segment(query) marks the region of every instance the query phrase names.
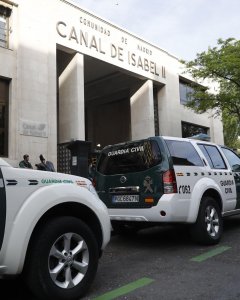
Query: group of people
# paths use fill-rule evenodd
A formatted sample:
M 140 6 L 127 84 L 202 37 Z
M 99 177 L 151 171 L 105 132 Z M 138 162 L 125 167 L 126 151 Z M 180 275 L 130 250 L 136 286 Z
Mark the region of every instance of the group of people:
M 40 163 L 34 165 L 36 166 L 38 170 L 46 171 L 55 172 L 55 169 L 53 163 L 49 161 L 46 161 L 46 160 L 41 153 L 40 157 L 39 155 Z M 26 154 L 23 156 L 23 160 L 19 163 L 19 167 L 22 168 L 34 169 L 33 168 L 33 167 L 29 160 L 29 156 L 30 155 Z

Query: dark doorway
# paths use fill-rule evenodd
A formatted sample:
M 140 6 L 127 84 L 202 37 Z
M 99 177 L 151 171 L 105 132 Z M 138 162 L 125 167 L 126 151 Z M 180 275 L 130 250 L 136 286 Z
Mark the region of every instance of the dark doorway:
M 90 108 L 88 121 L 89 123 L 87 127 L 89 139 L 94 141 L 95 145 L 101 145 L 101 147 L 106 145 L 111 144 L 122 142 L 130 139 L 131 126 L 130 115 L 130 107 L 129 98 L 123 99 L 94 106 Z

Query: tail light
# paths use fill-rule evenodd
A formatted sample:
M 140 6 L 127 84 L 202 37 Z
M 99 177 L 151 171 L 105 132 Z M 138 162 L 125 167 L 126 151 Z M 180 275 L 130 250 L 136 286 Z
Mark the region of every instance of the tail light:
M 175 173 L 173 169 L 172 169 L 163 173 L 163 181 L 164 193 L 167 194 L 173 193 L 177 193 L 177 186 Z

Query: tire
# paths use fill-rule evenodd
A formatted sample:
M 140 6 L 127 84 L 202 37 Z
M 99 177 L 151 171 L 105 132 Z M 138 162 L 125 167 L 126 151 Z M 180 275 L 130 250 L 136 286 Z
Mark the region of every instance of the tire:
M 197 220 L 195 224 L 191 226 L 190 233 L 193 240 L 199 243 L 207 245 L 214 245 L 220 242 L 223 230 L 223 222 L 221 212 L 218 204 L 212 197 L 206 196 L 202 200 L 199 210 Z
M 67 300 L 73 300 L 78 299 L 87 291 L 93 280 L 97 271 L 99 254 L 97 242 L 92 232 L 87 225 L 80 220 L 74 217 L 62 216 L 47 222 L 40 230 L 31 244 L 26 261 L 23 274 L 25 280 L 28 286 L 37 298 L 46 300 L 50 299 Z

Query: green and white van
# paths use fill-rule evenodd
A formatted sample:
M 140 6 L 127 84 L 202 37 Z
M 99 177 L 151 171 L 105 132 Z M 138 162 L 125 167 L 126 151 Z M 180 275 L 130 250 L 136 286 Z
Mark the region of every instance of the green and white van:
M 192 236 L 196 241 L 208 244 L 217 244 L 222 236 L 223 217 L 240 213 L 240 158 L 230 149 L 212 143 L 182 138 L 157 136 L 145 139 L 107 146 L 102 151 L 97 164 L 95 180 L 96 189 L 100 198 L 108 208 L 113 228 L 118 231 L 133 228 L 137 228 L 160 223 L 182 223 L 191 224 L 190 229 Z

